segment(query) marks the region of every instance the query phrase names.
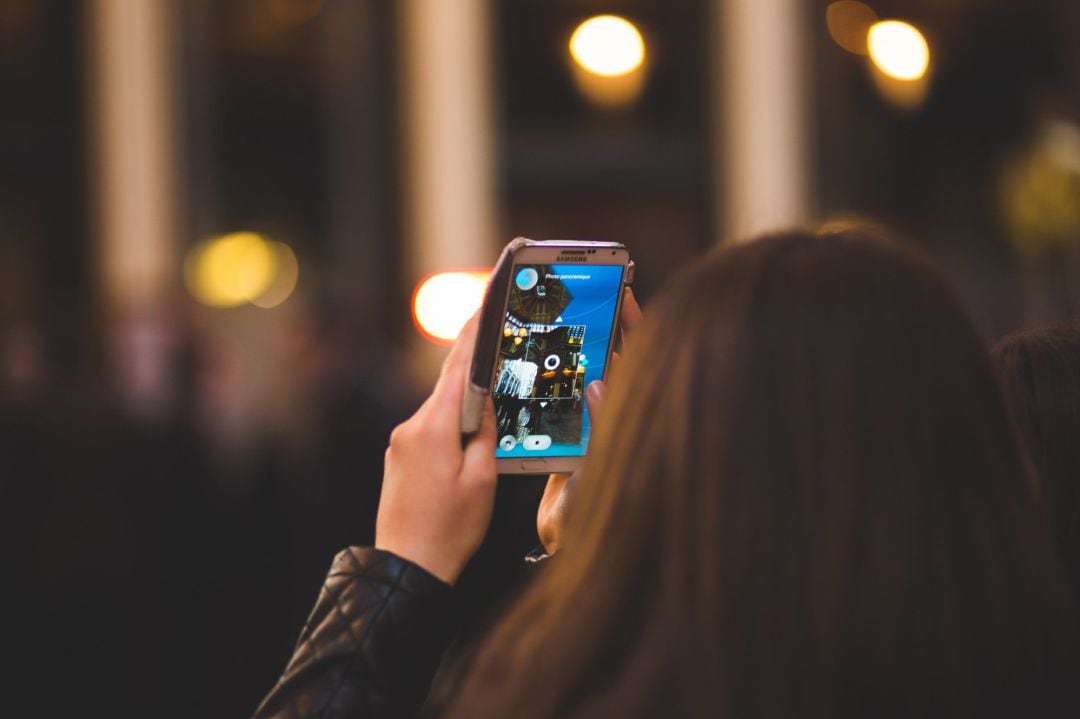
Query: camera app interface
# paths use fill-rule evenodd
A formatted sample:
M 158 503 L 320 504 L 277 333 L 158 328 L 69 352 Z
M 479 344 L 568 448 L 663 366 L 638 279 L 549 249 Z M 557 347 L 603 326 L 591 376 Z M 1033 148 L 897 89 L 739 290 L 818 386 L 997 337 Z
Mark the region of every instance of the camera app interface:
M 519 265 L 514 267 L 492 393 L 495 403 L 498 438 L 497 457 L 525 457 L 584 456 L 591 428 L 583 396 L 588 383 L 603 377 L 623 272 L 622 265 L 552 265 Z

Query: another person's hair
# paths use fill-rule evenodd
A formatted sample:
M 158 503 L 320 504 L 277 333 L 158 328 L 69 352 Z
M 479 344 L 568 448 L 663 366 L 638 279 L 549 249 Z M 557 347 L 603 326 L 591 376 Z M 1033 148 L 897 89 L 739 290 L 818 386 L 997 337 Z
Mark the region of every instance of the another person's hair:
M 1060 677 L 1058 655 L 1071 638 L 1068 598 L 1037 515 L 1033 489 L 982 342 L 944 282 L 920 254 L 853 228 L 818 233 L 788 232 L 729 247 L 697 263 L 649 308 L 614 377 L 569 514 L 564 548 L 504 620 L 481 653 L 452 714 L 471 717 L 666 716 L 707 714 L 721 716 L 951 715 L 1034 707 Z
M 1004 338 L 993 350 L 992 357 L 1001 379 L 1006 402 L 1028 454 L 1041 479 L 1056 545 L 1066 568 L 1075 596 L 1080 592 L 1080 322 L 1019 332 Z

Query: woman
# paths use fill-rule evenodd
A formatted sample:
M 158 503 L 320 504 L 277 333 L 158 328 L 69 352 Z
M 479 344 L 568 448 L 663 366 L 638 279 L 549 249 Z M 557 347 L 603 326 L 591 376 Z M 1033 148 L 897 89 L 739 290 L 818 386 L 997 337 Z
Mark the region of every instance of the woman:
M 1006 402 L 1026 450 L 1040 477 L 1058 551 L 1063 561 L 1075 595 L 1080 589 L 1080 324 L 1074 323 L 1019 332 L 1005 338 L 993 349 L 992 358 L 1002 382 Z
M 462 717 L 661 716 L 951 715 L 1026 710 L 1056 699 L 1071 633 L 1068 604 L 1046 534 L 1039 528 L 1033 492 L 982 346 L 951 293 L 927 263 L 907 250 L 853 230 L 839 229 L 817 234 L 790 232 L 723 249 L 685 273 L 650 311 L 630 341 L 597 423 L 589 461 L 576 485 L 559 554 L 487 641 L 449 714 Z M 386 553 L 349 560 L 331 579 L 287 674 L 263 707 L 265 716 L 291 716 L 285 708 L 342 717 L 413 711 L 442 644 L 450 587 L 484 535 L 494 495 L 493 420 L 462 450 L 455 425 L 472 327 L 452 353 L 432 397 L 391 439 L 375 545 Z M 386 573 L 375 579 L 365 564 L 392 563 L 411 587 L 399 606 Z M 362 594 L 371 610 L 344 607 L 336 621 L 325 592 Z

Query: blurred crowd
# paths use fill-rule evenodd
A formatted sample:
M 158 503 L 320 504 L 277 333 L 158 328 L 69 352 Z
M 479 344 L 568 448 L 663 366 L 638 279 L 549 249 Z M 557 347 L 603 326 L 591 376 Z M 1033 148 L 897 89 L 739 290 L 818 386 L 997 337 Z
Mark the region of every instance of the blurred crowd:
M 45 715 L 72 715 L 80 707 L 110 707 L 114 715 L 134 715 L 149 702 L 176 716 L 244 714 L 290 645 L 310 597 L 293 582 L 297 575 L 315 580 L 334 551 L 344 543 L 371 542 L 384 444 L 391 426 L 413 408 L 408 386 L 394 388 L 393 361 L 385 363 L 378 380 L 332 366 L 331 336 L 304 323 L 284 332 L 253 361 L 246 362 L 233 342 L 199 340 L 189 322 L 186 329 L 130 326 L 131 332 L 158 336 L 176 363 L 172 396 L 148 406 L 131 401 L 137 376 L 83 381 L 27 330 L 9 337 L 0 436 L 4 461 L 3 542 L 10 583 L 15 646 L 26 653 L 16 691 L 34 699 Z M 275 425 L 272 410 L 253 423 L 243 404 L 261 364 L 270 364 L 289 381 L 277 383 L 302 434 Z M 175 706 L 160 706 L 160 697 L 174 697 Z

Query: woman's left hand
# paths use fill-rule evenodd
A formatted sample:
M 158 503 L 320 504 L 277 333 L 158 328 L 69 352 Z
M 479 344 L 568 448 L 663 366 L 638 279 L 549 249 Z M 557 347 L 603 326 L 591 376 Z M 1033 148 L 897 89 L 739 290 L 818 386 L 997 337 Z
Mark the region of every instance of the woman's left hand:
M 474 316 L 465 326 L 445 362 L 439 379 L 431 395 L 415 414 L 392 432 L 386 455 L 383 483 L 376 524 L 375 548 L 389 551 L 422 567 L 447 583 L 453 584 L 483 540 L 492 516 L 496 482 L 495 444 L 496 436 L 493 404 L 488 398 L 481 428 L 463 447 L 460 420 L 465 381 L 477 330 L 477 320 Z
M 578 473 L 571 474 L 551 474 L 538 508 L 537 519 L 537 533 L 547 554 L 554 554 L 562 544 L 562 530 L 569 496 L 577 479 Z M 627 286 L 620 313 L 619 324 L 624 338 L 632 332 L 642 319 L 642 312 L 631 289 Z M 601 407 L 606 387 L 603 381 L 597 379 L 586 388 L 586 398 L 589 413 L 595 426 L 602 411 Z M 612 358 L 613 363 L 619 359 L 618 355 L 613 353 Z

